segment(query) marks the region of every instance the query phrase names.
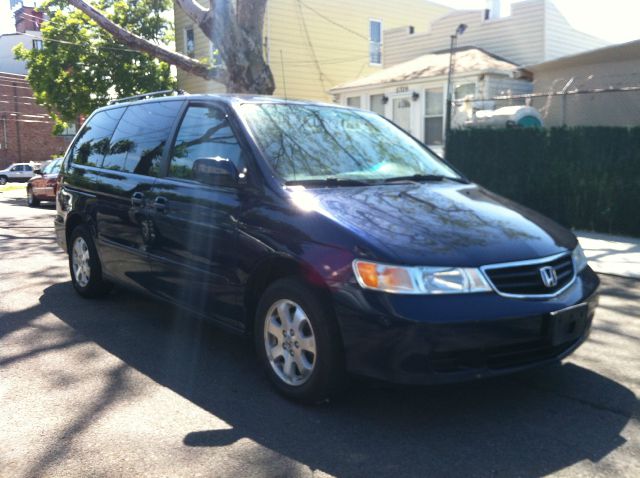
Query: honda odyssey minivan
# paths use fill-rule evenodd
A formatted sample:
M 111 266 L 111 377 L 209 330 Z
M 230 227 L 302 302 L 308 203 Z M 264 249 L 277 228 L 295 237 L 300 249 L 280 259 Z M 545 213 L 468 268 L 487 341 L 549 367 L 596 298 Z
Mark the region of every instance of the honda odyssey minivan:
M 119 102 L 94 111 L 76 136 L 65 156 L 58 179 L 55 227 L 59 244 L 68 254 L 73 288 L 84 297 L 104 296 L 116 282 L 187 309 L 230 330 L 253 336 L 259 360 L 276 388 L 286 396 L 308 402 L 320 401 L 338 391 L 348 373 L 399 383 L 445 383 L 493 376 L 559 360 L 571 353 L 588 337 L 597 301 L 598 278 L 589 266 L 573 233 L 537 213 L 481 188 L 388 120 L 368 111 L 338 106 L 261 97 L 221 95 L 177 95 Z

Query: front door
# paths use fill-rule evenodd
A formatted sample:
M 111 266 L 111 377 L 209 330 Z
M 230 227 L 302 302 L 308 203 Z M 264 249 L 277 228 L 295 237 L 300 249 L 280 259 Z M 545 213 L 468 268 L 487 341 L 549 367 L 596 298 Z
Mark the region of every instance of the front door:
M 400 127 L 411 134 L 411 108 L 412 102 L 409 97 L 400 97 L 392 99 L 393 109 L 393 122 Z
M 235 272 L 237 260 L 237 234 L 236 223 L 240 206 L 240 188 L 207 184 L 195 174 L 194 167 L 197 160 L 218 159 L 223 158 L 233 162 L 239 172 L 244 169 L 242 150 L 222 108 L 210 103 L 192 103 L 186 110 L 176 134 L 166 177 L 159 178 L 153 186 L 149 199 L 153 238 L 149 250 L 154 276 L 154 291 L 196 312 L 236 325 L 234 319 L 241 319 L 242 303 L 238 300 L 240 284 Z

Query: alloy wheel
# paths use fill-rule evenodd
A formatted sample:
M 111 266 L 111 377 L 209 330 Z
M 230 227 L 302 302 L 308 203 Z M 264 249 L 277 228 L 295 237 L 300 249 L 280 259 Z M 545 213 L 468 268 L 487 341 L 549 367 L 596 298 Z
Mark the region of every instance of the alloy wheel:
M 88 246 L 85 240 L 81 237 L 77 237 L 74 242 L 72 250 L 72 265 L 74 277 L 79 286 L 84 288 L 89 284 L 91 270 L 90 267 L 90 254 Z
M 315 336 L 310 320 L 300 305 L 288 299 L 277 300 L 269 309 L 264 320 L 264 344 L 268 361 L 276 375 L 286 384 L 292 386 L 299 386 L 305 383 L 311 376 L 317 362 L 317 350 Z

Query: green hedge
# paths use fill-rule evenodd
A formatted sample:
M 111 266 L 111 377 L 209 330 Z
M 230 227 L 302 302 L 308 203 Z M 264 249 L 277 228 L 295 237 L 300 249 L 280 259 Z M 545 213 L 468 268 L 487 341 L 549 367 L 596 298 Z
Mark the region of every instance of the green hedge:
M 451 131 L 446 149 L 448 160 L 474 181 L 493 191 L 543 213 L 568 227 L 640 237 L 640 128 L 596 127 L 529 129 L 476 129 Z

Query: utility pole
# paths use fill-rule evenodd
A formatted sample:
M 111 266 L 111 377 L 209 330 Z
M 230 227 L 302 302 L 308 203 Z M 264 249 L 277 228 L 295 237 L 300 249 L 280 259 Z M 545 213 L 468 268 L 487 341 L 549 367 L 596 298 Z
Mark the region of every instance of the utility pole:
M 446 95 L 445 127 L 445 142 L 448 137 L 451 129 L 451 122 L 453 102 L 453 88 L 452 86 L 453 74 L 455 66 L 455 50 L 457 43 L 458 36 L 462 35 L 467 29 L 467 24 L 461 24 L 456 28 L 455 34 L 451 35 L 450 52 L 450 60 L 448 72 Z

